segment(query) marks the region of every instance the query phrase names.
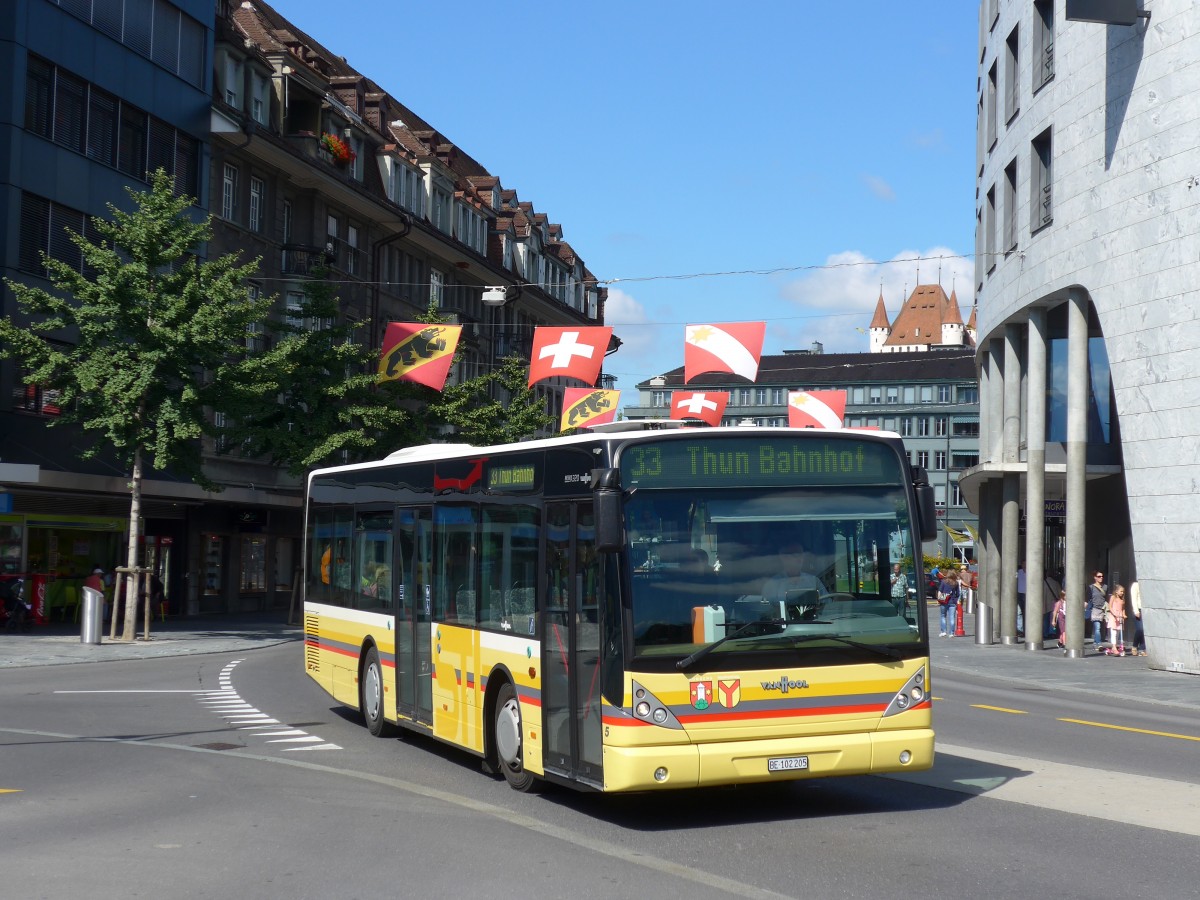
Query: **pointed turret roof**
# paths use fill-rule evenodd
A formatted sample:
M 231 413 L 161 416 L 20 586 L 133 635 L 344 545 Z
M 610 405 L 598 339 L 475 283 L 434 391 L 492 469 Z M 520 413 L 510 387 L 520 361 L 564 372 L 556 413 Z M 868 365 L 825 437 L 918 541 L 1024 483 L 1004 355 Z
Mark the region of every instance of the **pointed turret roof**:
M 870 329 L 881 328 L 886 329 L 890 328 L 890 323 L 886 311 L 883 295 L 881 291 L 873 318 L 870 325 Z
M 956 296 L 956 292 L 953 288 L 949 300 L 948 307 L 943 318 L 943 324 L 958 325 L 962 325 L 963 323 Z
M 974 330 L 977 328 L 976 321 L 976 313 L 977 309 L 974 305 L 973 307 L 967 324 L 967 328 Z

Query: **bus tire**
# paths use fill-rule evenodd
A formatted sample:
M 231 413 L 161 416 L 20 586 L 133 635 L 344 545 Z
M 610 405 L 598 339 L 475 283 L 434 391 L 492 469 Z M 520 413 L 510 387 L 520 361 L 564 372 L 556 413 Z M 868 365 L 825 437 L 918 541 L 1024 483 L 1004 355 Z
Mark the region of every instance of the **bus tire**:
M 523 763 L 523 728 L 519 703 L 516 692 L 511 683 L 506 682 L 500 687 L 496 698 L 493 728 L 493 740 L 496 751 L 498 765 L 510 787 L 521 792 L 532 792 L 540 789 L 541 781 L 536 776 L 525 770 Z
M 364 662 L 360 679 L 360 710 L 365 724 L 372 735 L 378 737 L 384 737 L 394 735 L 394 726 L 390 725 L 384 717 L 384 694 L 382 669 L 376 647 L 372 646 L 368 649 Z

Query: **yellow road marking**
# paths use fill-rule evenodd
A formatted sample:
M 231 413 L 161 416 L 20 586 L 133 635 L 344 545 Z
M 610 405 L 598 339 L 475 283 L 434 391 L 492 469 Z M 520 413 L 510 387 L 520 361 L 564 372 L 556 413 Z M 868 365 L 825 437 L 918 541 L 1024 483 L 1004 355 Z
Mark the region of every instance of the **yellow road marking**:
M 1029 714 L 1026 711 L 986 705 L 972 704 L 972 708 L 975 708 L 1019 715 Z
M 1156 736 L 1166 737 L 1191 741 L 1200 742 L 1200 737 L 1156 731 L 1076 719 L 1062 718 L 1057 720 L 1067 723 L 1077 724 Z
M 0 794 L 7 793 L 22 792 L 22 789 L 6 789 L 0 788 Z

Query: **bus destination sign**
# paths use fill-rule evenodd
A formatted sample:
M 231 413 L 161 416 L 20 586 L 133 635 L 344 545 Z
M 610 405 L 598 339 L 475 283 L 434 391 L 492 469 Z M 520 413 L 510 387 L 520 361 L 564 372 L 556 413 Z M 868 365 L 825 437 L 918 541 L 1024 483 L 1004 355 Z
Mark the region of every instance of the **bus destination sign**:
M 632 444 L 624 448 L 621 457 L 622 483 L 628 487 L 747 486 L 899 484 L 902 480 L 898 456 L 889 445 L 872 441 L 838 438 L 798 439 L 794 437 L 737 438 L 726 439 L 691 439 Z

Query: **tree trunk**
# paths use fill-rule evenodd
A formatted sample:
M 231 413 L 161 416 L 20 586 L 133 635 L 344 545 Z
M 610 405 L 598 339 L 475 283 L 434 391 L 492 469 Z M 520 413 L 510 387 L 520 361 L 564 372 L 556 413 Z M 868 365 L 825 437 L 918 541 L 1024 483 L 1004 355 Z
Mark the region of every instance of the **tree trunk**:
M 138 566 L 138 551 L 140 540 L 140 514 L 142 483 L 142 449 L 139 445 L 134 454 L 132 476 L 130 484 L 131 494 L 131 504 L 129 528 L 129 538 L 126 567 L 129 570 L 125 577 L 125 603 L 123 633 L 123 640 L 130 641 L 134 640 L 137 622 L 139 578 L 135 572 Z

